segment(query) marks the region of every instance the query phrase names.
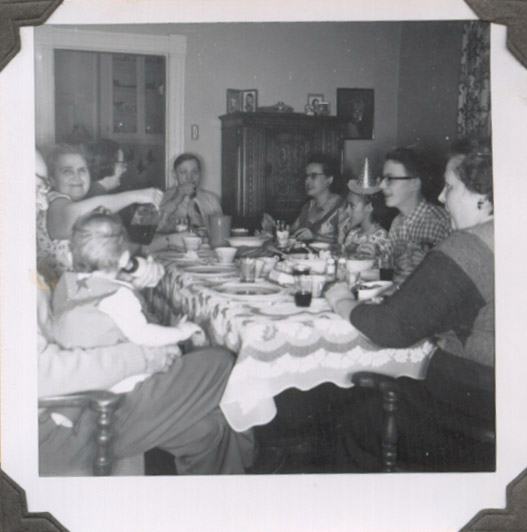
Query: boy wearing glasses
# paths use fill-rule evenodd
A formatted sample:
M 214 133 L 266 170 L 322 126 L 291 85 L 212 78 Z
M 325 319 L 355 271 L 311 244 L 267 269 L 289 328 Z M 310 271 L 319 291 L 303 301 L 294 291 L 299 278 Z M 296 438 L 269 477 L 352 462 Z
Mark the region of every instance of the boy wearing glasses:
M 423 181 L 426 176 L 426 170 L 420 157 L 414 150 L 406 148 L 399 148 L 385 155 L 381 185 L 387 207 L 397 208 L 399 213 L 393 221 L 389 233 L 390 241 L 394 258 L 394 281 L 400 284 L 418 265 L 424 257 L 427 251 L 446 238 L 451 232 L 449 216 L 443 208 L 429 203 L 424 199 L 422 191 Z

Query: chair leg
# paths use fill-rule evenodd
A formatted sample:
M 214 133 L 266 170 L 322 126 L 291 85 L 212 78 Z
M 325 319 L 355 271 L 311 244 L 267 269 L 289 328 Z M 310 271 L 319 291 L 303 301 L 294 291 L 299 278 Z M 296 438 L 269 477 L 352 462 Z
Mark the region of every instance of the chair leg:
M 394 472 L 397 462 L 397 446 L 398 434 L 395 415 L 398 408 L 398 394 L 391 390 L 382 389 L 382 384 L 381 389 L 383 397 L 383 409 L 385 413 L 385 417 L 383 427 L 381 450 L 382 469 L 386 472 Z
M 97 413 L 95 438 L 96 440 L 96 456 L 93 467 L 94 476 L 107 476 L 111 474 L 113 462 L 112 444 L 113 434 L 112 428 L 114 413 L 120 402 L 121 396 L 105 392 L 98 392 L 91 400 L 91 408 Z

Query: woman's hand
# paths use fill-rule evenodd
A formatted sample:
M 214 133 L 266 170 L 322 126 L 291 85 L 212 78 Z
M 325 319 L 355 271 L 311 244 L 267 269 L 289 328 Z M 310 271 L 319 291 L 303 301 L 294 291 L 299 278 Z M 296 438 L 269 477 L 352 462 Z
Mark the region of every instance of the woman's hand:
M 351 311 L 357 304 L 352 294 L 345 283 L 340 282 L 332 286 L 325 294 L 325 298 L 328 303 L 334 312 L 340 315 L 344 319 L 349 320 L 349 315 Z
M 313 240 L 314 236 L 311 230 L 306 227 L 299 228 L 292 236 L 298 240 L 303 241 Z
M 367 255 L 373 257 L 377 256 L 376 255 L 376 244 L 371 242 L 366 242 L 358 245 L 357 252 L 357 253 Z
M 150 188 L 142 189 L 135 191 L 136 195 L 136 203 L 145 204 L 151 203 L 158 209 L 159 209 L 163 196 L 163 191 L 157 188 L 152 187 Z
M 142 349 L 145 361 L 145 372 L 148 373 L 167 372 L 170 367 L 176 358 L 180 357 L 182 354 L 181 350 L 177 344 L 173 345 L 156 347 L 151 347 L 143 346 Z

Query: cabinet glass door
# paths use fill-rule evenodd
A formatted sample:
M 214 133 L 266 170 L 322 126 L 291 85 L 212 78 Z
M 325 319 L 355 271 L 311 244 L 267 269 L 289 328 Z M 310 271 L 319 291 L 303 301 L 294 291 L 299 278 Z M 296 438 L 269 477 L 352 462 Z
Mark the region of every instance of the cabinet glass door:
M 112 96 L 113 124 L 113 132 L 118 134 L 123 133 L 133 134 L 138 132 L 138 83 L 137 68 L 138 56 L 125 54 L 112 54 L 112 80 L 113 92 Z
M 144 77 L 145 109 L 145 134 L 150 135 L 154 134 L 161 135 L 165 133 L 165 58 L 161 56 L 144 56 Z

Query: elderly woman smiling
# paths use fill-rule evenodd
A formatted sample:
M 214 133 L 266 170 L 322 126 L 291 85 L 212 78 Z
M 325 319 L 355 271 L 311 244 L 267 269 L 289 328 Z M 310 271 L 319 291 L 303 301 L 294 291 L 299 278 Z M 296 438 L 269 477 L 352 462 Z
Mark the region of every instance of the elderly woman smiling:
M 37 220 L 37 252 L 39 265 L 53 270 L 56 275 L 60 275 L 64 271 L 68 269 L 70 265 L 67 240 L 70 236 L 72 227 L 79 216 L 88 212 L 101 205 L 114 212 L 134 203 L 152 203 L 158 208 L 162 198 L 162 191 L 152 188 L 87 198 L 91 183 L 91 179 L 86 160 L 84 155 L 79 148 L 67 145 L 58 145 L 50 154 L 47 160 L 49 181 L 53 190 L 48 195 L 48 211 L 40 211 Z
M 494 428 L 494 262 L 492 165 L 490 147 L 485 142 L 467 141 L 454 147 L 445 169 L 445 186 L 439 197 L 450 216 L 454 233 L 428 253 L 422 262 L 393 295 L 378 304 L 356 304 L 346 286 L 337 285 L 328 291 L 326 297 L 332 308 L 378 345 L 386 347 L 406 347 L 426 338 L 437 337 L 439 347 L 432 357 L 425 381 L 415 381 L 404 377 L 397 380 L 402 394 L 397 419 L 400 434 L 398 450 L 402 460 L 421 469 L 446 470 L 493 470 L 495 462 L 494 443 L 484 443 L 468 438 L 462 430 L 462 424 Z M 342 470 L 359 471 L 374 471 L 379 469 L 379 439 L 382 408 L 370 391 L 352 390 L 346 416 L 338 423 L 342 430 L 339 445 L 338 461 Z

